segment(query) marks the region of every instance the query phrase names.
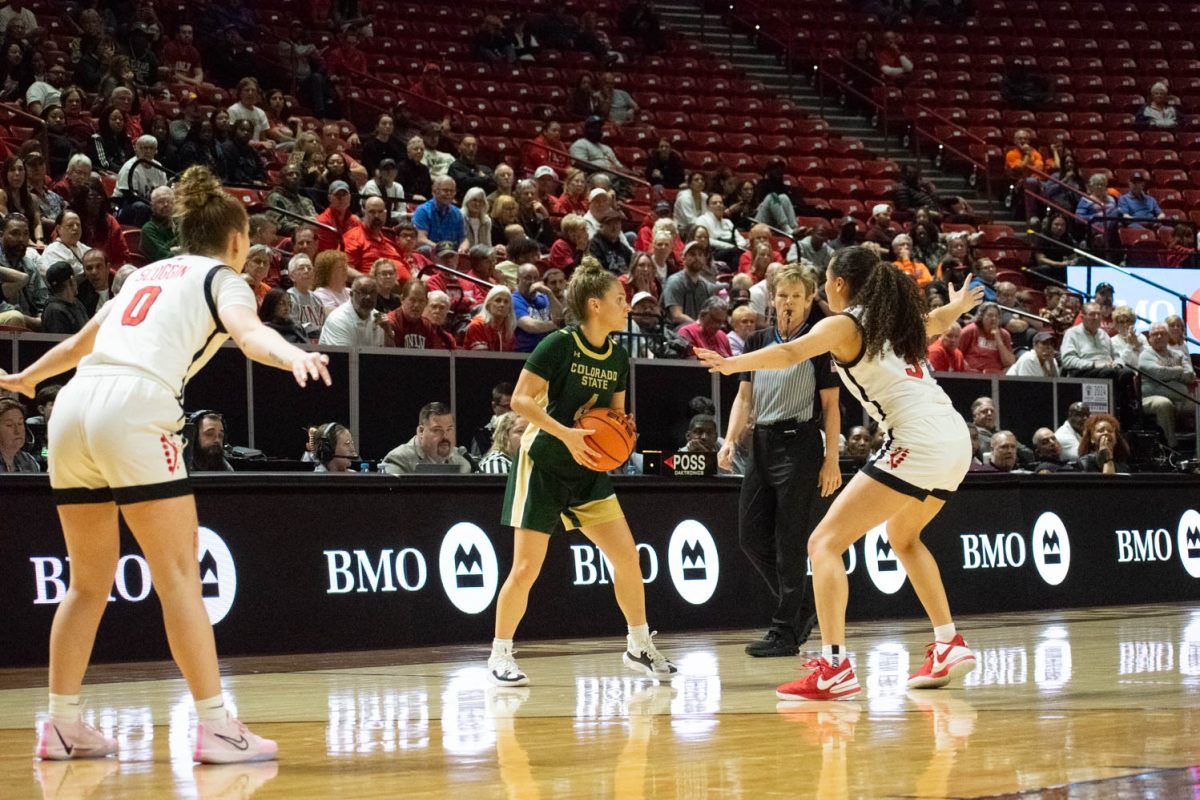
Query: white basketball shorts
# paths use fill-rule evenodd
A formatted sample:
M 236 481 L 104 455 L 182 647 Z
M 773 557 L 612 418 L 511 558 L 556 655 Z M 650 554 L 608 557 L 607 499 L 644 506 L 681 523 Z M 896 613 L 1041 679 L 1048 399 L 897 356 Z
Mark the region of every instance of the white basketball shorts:
M 863 469 L 866 474 L 898 492 L 923 500 L 930 495 L 945 500 L 956 490 L 969 470 L 972 457 L 972 446 L 969 431 L 964 420 L 956 414 L 943 413 L 909 422 L 890 430 L 880 451 L 872 455 Z

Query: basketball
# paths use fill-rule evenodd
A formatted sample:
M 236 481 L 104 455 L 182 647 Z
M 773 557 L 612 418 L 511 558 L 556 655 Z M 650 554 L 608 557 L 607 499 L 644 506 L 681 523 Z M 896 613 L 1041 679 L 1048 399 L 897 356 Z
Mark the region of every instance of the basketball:
M 587 439 L 588 445 L 600 454 L 597 469 L 603 471 L 615 469 L 626 462 L 633 450 L 636 439 L 636 431 L 631 421 L 627 421 L 624 415 L 610 408 L 590 410 L 576 422 L 576 427 L 595 431 Z

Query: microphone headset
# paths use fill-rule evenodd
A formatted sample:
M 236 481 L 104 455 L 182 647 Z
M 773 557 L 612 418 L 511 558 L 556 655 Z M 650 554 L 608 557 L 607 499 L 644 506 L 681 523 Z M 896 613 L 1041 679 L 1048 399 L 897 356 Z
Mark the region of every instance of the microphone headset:
M 348 430 L 343 424 L 332 422 L 321 427 L 314 438 L 313 454 L 316 461 L 321 464 L 327 465 L 335 458 L 343 458 L 352 461 L 358 457 L 356 453 L 352 454 L 337 454 L 337 438 L 341 431 Z

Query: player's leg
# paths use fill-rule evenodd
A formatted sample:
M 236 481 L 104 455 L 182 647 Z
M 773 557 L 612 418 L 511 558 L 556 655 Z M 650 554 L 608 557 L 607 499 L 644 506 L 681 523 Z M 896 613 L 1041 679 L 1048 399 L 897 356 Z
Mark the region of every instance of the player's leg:
M 513 656 L 513 637 L 527 609 L 528 595 L 541 570 L 550 539 L 549 533 L 522 528 L 514 528 L 514 551 L 512 567 L 498 595 L 496 608 L 495 635 L 488 663 L 490 681 L 497 686 L 524 686 L 528 684 L 528 677 L 518 666 Z
M 822 658 L 814 664 L 814 669 L 805 677 L 778 687 L 776 696 L 785 700 L 800 699 L 827 700 L 848 699 L 858 694 L 860 688 L 849 661 L 845 656 L 845 612 L 848 599 L 848 582 L 842 558 L 844 551 L 869 531 L 902 511 L 919 507 L 920 501 L 860 472 L 848 483 L 810 537 L 808 551 L 812 567 L 812 582 L 822 642 Z
M 512 639 L 526 611 L 529 593 L 541 570 L 550 540 L 549 534 L 517 527 L 514 531 L 514 551 L 512 567 L 498 595 L 496 610 L 495 637 L 499 639 Z
M 173 658 L 181 670 L 195 701 L 199 722 L 195 755 L 197 760 L 218 763 L 273 759 L 277 752 L 276 743 L 253 734 L 229 714 L 223 702 L 214 636 L 202 597 L 197 549 L 198 523 L 195 501 L 191 493 L 181 496 L 122 504 L 121 512 L 144 554 L 161 604 L 165 629 Z
M 615 518 L 601 519 L 581 526 L 582 533 L 600 549 L 612 568 L 614 590 L 617 600 L 628 626 L 627 649 L 622 659 L 627 667 L 654 677 L 667 677 L 677 672 L 675 665 L 658 651 L 652 640 L 653 633 L 649 631 L 645 607 L 645 595 L 638 551 L 626 519 L 622 515 Z M 602 507 L 611 502 L 611 509 L 620 512 L 614 496 L 599 502 Z M 608 515 L 591 503 L 593 513 L 600 517 Z M 571 510 L 578 516 L 581 512 L 579 508 Z
M 944 500 L 931 496 L 909 513 L 900 514 L 887 521 L 887 530 L 890 545 L 904 567 L 908 577 L 934 628 L 934 642 L 927 647 L 926 657 L 922 666 L 908 681 L 909 688 L 938 688 L 972 671 L 976 665 L 975 656 L 956 629 L 951 614 L 947 597 L 936 560 L 920 538 L 923 531 L 944 506 Z
M 49 670 L 50 720 L 41 725 L 35 754 L 44 759 L 102 757 L 117 752 L 117 743 L 81 721 L 79 696 L 100 621 L 107 606 L 119 556 L 118 508 L 111 502 L 60 505 L 58 509 L 70 563 L 69 585 L 63 601 L 56 610 L 50 634 Z

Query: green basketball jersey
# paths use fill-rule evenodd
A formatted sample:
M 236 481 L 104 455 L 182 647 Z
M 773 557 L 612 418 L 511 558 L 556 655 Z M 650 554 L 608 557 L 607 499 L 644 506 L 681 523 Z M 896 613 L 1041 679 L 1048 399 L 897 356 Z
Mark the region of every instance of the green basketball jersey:
M 548 385 L 546 394 L 536 399 L 555 420 L 567 427 L 572 427 L 579 418 L 593 408 L 611 407 L 613 394 L 627 390 L 629 373 L 629 356 L 625 349 L 608 338 L 599 351 L 590 343 L 578 326 L 572 325 L 549 335 L 538 344 L 525 363 L 524 368 L 545 379 Z M 585 470 L 575 462 L 566 446 L 555 437 L 530 424 L 522 438 L 522 448 L 528 452 L 536 466 L 555 470 L 577 472 Z

